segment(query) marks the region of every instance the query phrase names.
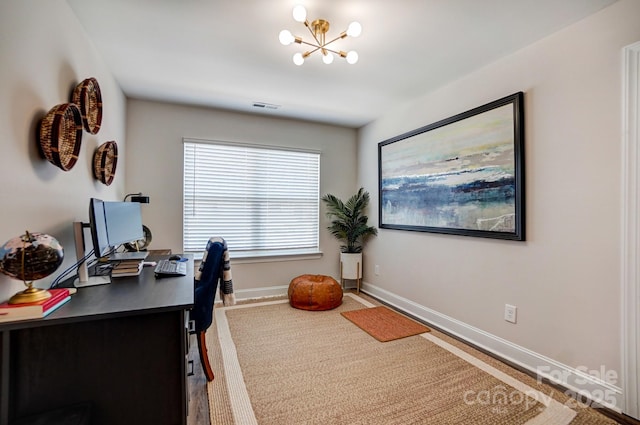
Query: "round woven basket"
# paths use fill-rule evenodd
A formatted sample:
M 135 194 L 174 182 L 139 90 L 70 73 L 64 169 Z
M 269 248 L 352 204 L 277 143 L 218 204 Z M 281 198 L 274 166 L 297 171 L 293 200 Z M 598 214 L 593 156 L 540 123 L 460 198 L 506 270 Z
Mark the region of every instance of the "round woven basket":
M 82 135 L 82 120 L 80 111 L 77 105 L 70 103 L 66 103 L 57 105 L 50 110 L 41 121 L 39 136 L 39 140 L 41 151 L 45 158 L 50 162 L 65 171 L 69 171 L 74 166 L 77 161 L 81 145 Z
M 72 96 L 72 102 L 79 105 L 85 130 L 92 134 L 97 134 L 100 128 L 102 117 L 102 100 L 100 88 L 96 79 L 92 77 L 84 80 L 75 87 Z
M 117 161 L 117 143 L 114 141 L 108 141 L 99 146 L 94 153 L 93 164 L 94 177 L 107 186 L 111 184 L 115 176 Z

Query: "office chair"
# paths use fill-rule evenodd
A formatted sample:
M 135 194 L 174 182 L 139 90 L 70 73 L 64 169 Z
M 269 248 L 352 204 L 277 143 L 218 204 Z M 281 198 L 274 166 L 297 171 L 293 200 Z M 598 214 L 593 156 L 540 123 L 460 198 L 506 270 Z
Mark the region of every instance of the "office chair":
M 198 350 L 203 370 L 208 381 L 213 381 L 214 375 L 209 360 L 206 344 L 206 331 L 210 326 L 213 320 L 213 307 L 218 283 L 222 276 L 223 270 L 223 254 L 226 248 L 223 243 L 210 240 L 207 245 L 205 252 L 194 282 L 194 305 L 191 312 L 191 318 L 194 322 L 194 332 L 197 336 Z

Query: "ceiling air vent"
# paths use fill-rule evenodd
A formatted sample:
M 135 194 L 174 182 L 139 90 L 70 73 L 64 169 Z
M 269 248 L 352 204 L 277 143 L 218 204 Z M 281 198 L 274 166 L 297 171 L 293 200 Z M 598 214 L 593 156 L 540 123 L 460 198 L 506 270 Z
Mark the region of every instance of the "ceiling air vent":
M 258 108 L 267 109 L 271 109 L 276 110 L 274 109 L 279 109 L 280 105 L 271 104 L 262 102 L 254 102 L 252 106 Z

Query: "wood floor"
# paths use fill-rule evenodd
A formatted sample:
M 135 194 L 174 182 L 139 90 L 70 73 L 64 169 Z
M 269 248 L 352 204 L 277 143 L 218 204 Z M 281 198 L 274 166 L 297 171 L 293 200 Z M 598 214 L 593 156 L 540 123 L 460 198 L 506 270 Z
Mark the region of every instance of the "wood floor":
M 190 342 L 189 360 L 193 360 L 193 367 L 194 375 L 188 377 L 189 393 L 189 399 L 187 425 L 210 425 L 209 406 L 207 392 L 207 381 L 202 369 L 201 363 L 199 358 L 197 344 L 195 335 L 190 335 Z

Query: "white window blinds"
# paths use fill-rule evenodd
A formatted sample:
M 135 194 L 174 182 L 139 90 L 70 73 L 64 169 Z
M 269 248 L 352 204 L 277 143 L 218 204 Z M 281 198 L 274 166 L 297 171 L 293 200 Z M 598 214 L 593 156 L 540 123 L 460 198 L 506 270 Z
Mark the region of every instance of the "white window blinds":
M 316 152 L 307 152 L 214 142 L 184 140 L 184 179 L 183 248 L 185 252 L 202 252 L 210 236 L 220 236 L 225 239 L 234 257 L 289 254 L 317 252 L 319 248 L 319 169 L 320 155 Z

